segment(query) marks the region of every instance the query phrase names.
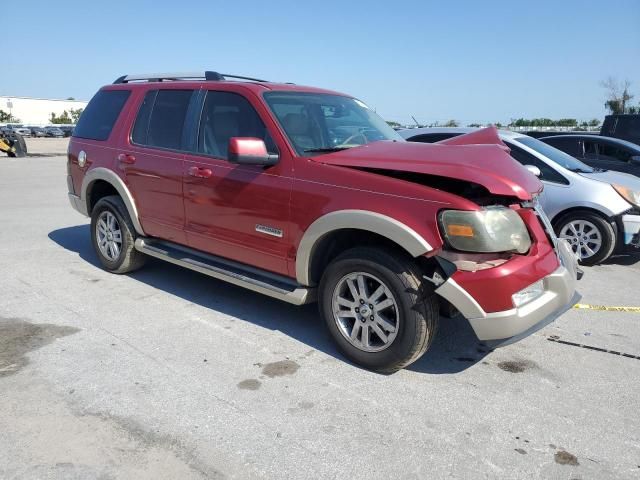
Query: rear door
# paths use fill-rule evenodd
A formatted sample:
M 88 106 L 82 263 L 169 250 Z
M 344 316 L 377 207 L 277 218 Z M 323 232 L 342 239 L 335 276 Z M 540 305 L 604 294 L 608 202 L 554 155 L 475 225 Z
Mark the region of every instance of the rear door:
M 597 164 L 593 165 L 606 170 L 611 170 L 634 174 L 638 174 L 638 167 L 630 162 L 633 155 L 633 152 L 623 147 L 604 141 L 596 141 L 597 155 Z
M 186 155 L 183 169 L 187 242 L 193 248 L 284 275 L 288 274 L 287 258 L 290 252 L 289 204 L 292 184 L 292 158 L 284 144 L 276 145 L 274 138 L 265 125 L 265 119 L 269 120 L 263 106 L 258 101 L 250 102 L 252 98 L 229 86 L 206 91 L 202 106 L 195 151 Z M 270 153 L 279 154 L 279 163 L 269 167 L 233 164 L 227 161 L 227 147 L 231 137 L 252 137 L 264 140 Z
M 188 111 L 194 97 L 194 89 L 165 88 L 147 91 L 138 111 L 126 150 L 119 152 L 118 161 L 136 201 L 141 224 L 148 235 L 184 244 L 186 240 L 184 229 L 184 208 L 182 186 L 182 175 L 185 145 L 187 134 L 186 124 Z

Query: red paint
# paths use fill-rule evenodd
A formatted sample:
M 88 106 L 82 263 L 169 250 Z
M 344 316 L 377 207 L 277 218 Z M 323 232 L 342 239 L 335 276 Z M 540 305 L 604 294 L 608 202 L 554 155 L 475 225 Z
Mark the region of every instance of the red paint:
M 255 138 L 248 138 L 232 137 L 229 142 L 229 148 L 228 150 L 230 154 L 253 156 L 267 156 L 267 151 L 266 146 L 263 140 Z
M 311 223 L 326 213 L 347 209 L 368 210 L 389 216 L 410 227 L 423 237 L 434 249 L 429 255 L 437 254 L 443 245 L 437 226 L 438 211 L 444 209 L 478 210 L 480 206 L 459 196 L 415 183 L 361 170 L 365 168 L 396 170 L 468 180 L 483 185 L 492 193 L 527 200 L 542 188 L 540 182 L 509 157 L 498 142 L 489 142 L 490 135 L 483 133 L 486 145 L 435 145 L 399 142 L 379 142 L 339 152 L 307 158 L 296 155 L 262 99 L 262 92 L 279 90 L 336 94 L 325 90 L 289 85 L 230 82 L 165 82 L 111 85 L 105 89 L 126 89 L 132 92 L 109 139 L 103 142 L 71 138 L 69 150 L 70 169 L 76 193 L 80 191 L 83 175 L 92 168 L 106 167 L 119 175 L 131 191 L 144 229 L 148 235 L 170 240 L 267 270 L 295 277 L 295 255 L 302 236 Z M 261 116 L 279 151 L 279 162 L 272 166 L 235 165 L 224 159 L 191 152 L 179 152 L 139 146 L 130 142 L 129 135 L 143 97 L 149 89 L 205 89 L 238 93 L 244 96 Z M 454 277 L 488 312 L 510 309 L 512 294 L 558 268 L 558 261 L 535 216 L 529 211 L 520 211 L 535 241 L 529 254 L 515 257 L 499 267 L 474 273 L 457 272 Z M 233 138 L 230 143 L 231 151 L 264 155 L 264 144 L 258 140 Z M 282 238 L 255 231 L 258 223 L 284 232 Z M 87 151 L 88 165 L 79 169 L 76 157 L 81 150 Z

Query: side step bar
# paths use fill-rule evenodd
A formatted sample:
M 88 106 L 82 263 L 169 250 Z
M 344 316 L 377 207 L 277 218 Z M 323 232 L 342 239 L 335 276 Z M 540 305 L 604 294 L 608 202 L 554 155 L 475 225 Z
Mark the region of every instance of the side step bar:
M 143 253 L 204 274 L 295 305 L 302 305 L 316 300 L 316 290 L 302 286 L 290 278 L 258 269 L 249 266 L 172 243 L 142 237 L 138 237 L 135 242 L 135 249 Z

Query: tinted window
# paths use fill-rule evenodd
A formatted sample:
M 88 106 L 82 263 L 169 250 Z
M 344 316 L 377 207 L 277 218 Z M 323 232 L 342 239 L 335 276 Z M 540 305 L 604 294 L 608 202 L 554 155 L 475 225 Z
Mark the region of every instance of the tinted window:
M 408 141 L 415 142 L 430 143 L 434 143 L 461 135 L 462 134 L 456 133 L 431 133 L 418 135 L 407 139 Z
M 227 154 L 229 139 L 233 137 L 252 137 L 264 140 L 269 153 L 277 153 L 277 149 L 264 124 L 253 107 L 243 96 L 234 93 L 209 91 L 206 97 L 200 123 L 198 146 L 198 151 L 216 157 L 227 158 Z
M 148 92 L 147 92 L 141 105 L 135 122 L 131 138 L 134 144 L 146 145 L 148 142 L 147 138 L 148 136 L 149 119 L 155 100 L 158 90 L 153 90 Z
M 629 163 L 630 159 L 633 154 L 629 152 L 611 145 L 600 143 L 598 146 L 600 156 L 603 155 L 622 162 Z
M 145 145 L 171 149 L 181 149 L 182 145 L 182 137 L 185 119 L 189 104 L 193 91 L 191 90 L 158 90 L 150 112 Z M 139 119 L 141 123 L 140 132 L 134 126 L 134 132 L 144 138 L 143 130 L 144 120 L 144 116 L 147 114 L 143 105 L 139 112 Z
M 539 168 L 541 172 L 540 179 L 545 181 L 563 184 L 570 184 L 567 180 L 555 170 L 541 160 L 510 142 L 506 142 L 511 150 L 510 154 L 513 158 L 524 166 L 529 165 L 535 166 Z
M 556 138 L 551 138 L 543 139 L 544 143 L 551 145 L 575 157 L 582 157 L 582 152 L 579 144 L 579 140 L 575 138 L 563 138 L 560 137 Z
M 73 134 L 77 137 L 95 140 L 107 140 L 120 113 L 124 105 L 130 94 L 130 90 L 101 90 L 94 96 L 85 109 L 80 118 Z
M 592 168 L 580 161 L 558 149 L 532 137 L 520 136 L 515 141 L 524 145 L 539 153 L 550 160 L 567 169 L 576 172 L 591 173 L 594 171 Z

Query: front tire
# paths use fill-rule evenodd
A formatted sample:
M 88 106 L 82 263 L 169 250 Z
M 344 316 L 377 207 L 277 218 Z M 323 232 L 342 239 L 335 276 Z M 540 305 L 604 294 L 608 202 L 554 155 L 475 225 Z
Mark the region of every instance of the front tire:
M 585 211 L 575 211 L 562 216 L 555 224 L 555 229 L 558 237 L 567 240 L 582 265 L 590 266 L 595 265 L 607 259 L 614 251 L 617 239 L 616 231 L 609 221 L 596 213 Z
M 123 201 L 120 197 L 115 195 L 105 197 L 99 200 L 91 212 L 91 231 L 93 247 L 103 267 L 110 272 L 119 274 L 126 273 L 139 269 L 144 264 L 145 258 L 143 254 L 134 249 L 135 237 L 135 230 Z
M 321 280 L 319 288 L 319 303 L 320 311 L 334 340 L 346 357 L 365 368 L 381 372 L 394 372 L 416 361 L 426 352 L 435 336 L 439 314 L 437 299 L 429 285 L 422 282 L 420 273 L 410 258 L 374 248 L 354 248 L 345 252 L 329 264 Z

